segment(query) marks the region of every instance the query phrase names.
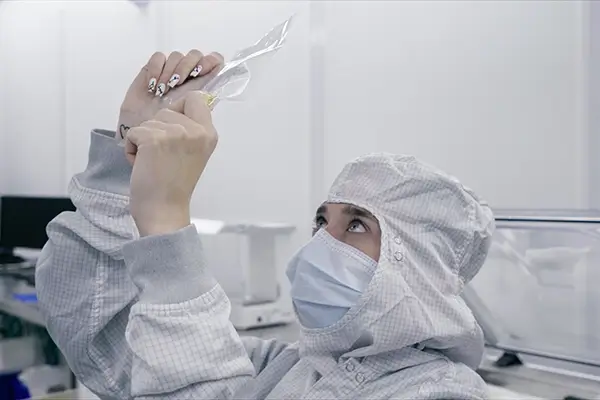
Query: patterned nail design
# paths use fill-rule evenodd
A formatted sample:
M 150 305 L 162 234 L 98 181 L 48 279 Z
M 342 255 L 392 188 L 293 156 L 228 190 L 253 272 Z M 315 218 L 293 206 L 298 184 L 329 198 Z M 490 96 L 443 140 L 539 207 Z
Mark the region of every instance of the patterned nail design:
M 156 84 L 157 82 L 156 78 L 151 78 L 148 85 L 148 92 L 154 92 L 156 88 Z
M 180 80 L 180 76 L 179 74 L 175 74 L 169 79 L 168 84 L 168 86 L 171 88 L 175 87 Z
M 164 95 L 166 89 L 166 85 L 164 83 L 160 83 L 156 91 L 156 96 L 161 97 Z
M 193 77 L 197 77 L 200 73 L 202 70 L 202 66 L 200 65 L 198 65 L 191 71 L 190 76 Z

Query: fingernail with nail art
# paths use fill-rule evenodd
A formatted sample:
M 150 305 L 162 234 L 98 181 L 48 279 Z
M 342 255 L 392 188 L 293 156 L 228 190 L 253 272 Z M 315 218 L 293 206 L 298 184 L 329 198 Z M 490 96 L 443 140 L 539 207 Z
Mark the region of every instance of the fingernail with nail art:
M 190 76 L 193 77 L 197 77 L 200 73 L 202 70 L 202 66 L 200 65 L 198 65 L 191 71 Z
M 180 75 L 176 74 L 174 74 L 170 79 L 168 82 L 168 86 L 171 88 L 175 87 L 180 80 Z
M 165 92 L 166 86 L 164 83 L 160 83 L 156 91 L 156 96 L 161 97 L 163 96 Z
M 151 78 L 148 85 L 148 92 L 154 92 L 156 88 L 156 84 L 157 82 L 156 78 Z

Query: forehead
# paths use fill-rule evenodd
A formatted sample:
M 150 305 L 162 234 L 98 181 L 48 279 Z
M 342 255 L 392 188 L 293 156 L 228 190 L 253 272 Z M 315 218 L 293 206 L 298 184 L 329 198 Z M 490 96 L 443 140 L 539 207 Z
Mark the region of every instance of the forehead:
M 317 209 L 316 214 L 319 215 L 337 215 L 341 214 L 349 216 L 355 216 L 369 218 L 375 220 L 377 219 L 368 211 L 360 207 L 355 206 L 350 204 L 336 203 L 324 203 Z

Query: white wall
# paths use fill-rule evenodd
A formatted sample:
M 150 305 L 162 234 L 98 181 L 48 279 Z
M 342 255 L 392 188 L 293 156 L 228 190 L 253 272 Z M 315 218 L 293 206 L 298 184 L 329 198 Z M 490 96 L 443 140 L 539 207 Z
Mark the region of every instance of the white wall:
M 4 164 L 2 160 L 3 155 L 6 144 L 4 143 L 6 134 L 3 129 L 6 123 L 5 97 L 0 95 L 0 192 L 1 194 L 5 186 L 5 178 L 6 172 L 3 168 Z M 8 54 L 5 48 L 8 40 L 5 30 L 0 29 L 0 55 Z M 4 83 L 6 80 L 7 70 L 3 63 L 0 62 L 0 87 L 4 87 Z M 0 3 L 0 27 L 4 26 L 7 17 L 2 11 L 4 5 Z
M 302 217 L 302 229 L 308 231 L 308 178 L 307 137 L 308 46 L 306 2 L 283 1 L 277 2 L 157 1 L 142 9 L 127 1 L 95 2 L 42 2 L 22 1 L 3 4 L 1 33 L 8 39 L 2 48 L 2 59 L 9 75 L 20 77 L 7 86 L 8 98 L 12 99 L 6 110 L 9 116 L 3 125 L 2 167 L 3 185 L 0 190 L 11 193 L 63 194 L 71 176 L 85 167 L 90 127 L 113 128 L 116 124 L 118 107 L 129 82 L 154 51 L 187 51 L 193 47 L 206 51 L 217 50 L 226 55 L 253 43 L 269 29 L 296 12 L 295 35 L 290 38 L 287 49 L 274 59 L 273 74 L 260 83 L 252 102 L 240 104 L 220 104 L 215 116 L 221 136 L 219 148 L 194 197 L 195 215 L 201 217 L 254 220 L 271 220 L 295 223 Z M 288 154 L 281 148 L 292 148 L 298 150 Z
M 4 117 L 1 129 L 2 145 L 0 156 L 0 170 L 3 178 L 1 190 L 9 193 L 38 194 L 54 194 L 62 192 L 64 178 L 60 175 L 65 151 L 63 117 L 62 109 L 63 101 L 63 88 L 60 51 L 61 20 L 59 10 L 53 2 L 0 2 L 0 28 L 2 43 L 0 58 L 2 65 L 2 106 Z
M 272 59 L 273 63 L 270 70 L 254 87 L 252 100 L 244 103 L 221 103 L 214 115 L 220 134 L 219 148 L 197 190 L 193 205 L 199 214 L 218 218 L 233 219 L 273 220 L 287 222 L 291 220 L 309 233 L 310 215 L 307 202 L 309 189 L 308 172 L 309 159 L 308 148 L 308 89 L 309 85 L 308 66 L 308 3 L 295 1 L 192 2 L 184 1 L 165 3 L 168 7 L 164 22 L 167 27 L 166 48 L 182 50 L 197 47 L 210 51 L 218 50 L 227 56 L 257 40 L 272 27 L 298 12 L 293 31 L 287 46 Z
M 590 7 L 587 22 L 590 30 L 589 41 L 589 62 L 588 66 L 589 74 L 589 100 L 588 109 L 590 140 L 588 157 L 590 161 L 590 191 L 591 203 L 595 209 L 600 209 L 600 112 L 595 110 L 600 110 L 600 74 L 594 71 L 600 71 L 600 2 L 590 2 Z
M 401 1 L 329 1 L 324 9 L 326 30 L 325 111 L 325 184 L 329 183 L 347 160 L 368 151 L 412 153 L 456 175 L 498 207 L 586 207 L 588 203 L 585 113 L 585 57 L 584 4 L 577 1 L 502 2 L 490 1 Z
M 590 201 L 593 208 L 600 209 L 600 112 L 595 110 L 600 110 L 600 75 L 594 71 L 600 71 L 600 2 L 591 2 L 590 6 L 590 10 L 587 21 L 590 30 L 589 41 L 589 66 L 589 108 L 588 110 L 590 139 L 588 156 L 590 161 Z M 590 297 L 587 308 L 587 315 L 593 316 L 598 314 L 598 308 L 597 304 L 600 304 L 600 294 L 595 283 L 600 280 L 600 269 L 596 268 L 590 268 L 588 272 L 587 281 L 589 286 L 586 292 Z M 600 332 L 600 318 L 590 318 L 588 329 L 589 332 Z
M 312 208 L 322 199 L 330 182 L 346 160 L 367 151 L 411 152 L 455 174 L 499 207 L 587 207 L 589 180 L 586 81 L 587 53 L 586 8 L 583 2 L 540 2 L 278 1 L 152 1 L 144 10 L 125 0 L 108 2 L 42 1 L 0 2 L 0 47 L 3 119 L 0 140 L 0 191 L 14 193 L 64 194 L 69 177 L 84 167 L 87 154 L 90 127 L 114 127 L 119 103 L 128 83 L 153 50 L 219 50 L 227 56 L 294 12 L 299 14 L 287 48 L 275 58 L 275 68 L 249 103 L 220 105 L 215 116 L 221 135 L 219 148 L 196 193 L 193 205 L 196 216 L 233 219 L 264 219 L 294 223 L 307 232 Z
M 158 49 L 161 7 L 163 2 L 158 2 L 156 6 L 141 10 L 129 1 L 92 2 L 84 1 L 63 2 L 60 8 L 63 14 L 64 32 L 61 43 L 64 93 L 64 119 L 66 160 L 64 169 L 61 173 L 61 179 L 66 183 L 74 173 L 81 171 L 86 166 L 90 128 L 99 128 L 116 129 L 119 108 L 124 95 L 130 83 L 153 52 Z

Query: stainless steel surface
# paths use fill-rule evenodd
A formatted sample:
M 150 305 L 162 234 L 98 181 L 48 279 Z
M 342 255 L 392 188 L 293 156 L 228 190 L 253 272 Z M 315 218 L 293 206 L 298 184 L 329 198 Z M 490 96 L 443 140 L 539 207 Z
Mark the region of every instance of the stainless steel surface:
M 494 213 L 497 221 L 514 221 L 518 220 L 534 222 L 542 222 L 546 221 L 553 222 L 578 222 L 582 223 L 589 222 L 600 222 L 600 210 L 572 210 L 550 209 L 542 210 L 520 209 L 495 209 Z
M 585 399 L 597 399 L 600 394 L 600 382 L 595 376 L 566 370 L 561 368 L 549 368 L 544 366 L 544 360 L 528 357 L 523 357 L 524 365 L 505 368 L 499 368 L 493 363 L 502 353 L 491 349 L 482 362 L 479 372 L 488 384 L 507 389 L 523 394 L 523 398 L 529 399 L 533 397 L 548 399 L 562 399 L 569 396 Z M 542 365 L 537 362 L 542 361 Z

